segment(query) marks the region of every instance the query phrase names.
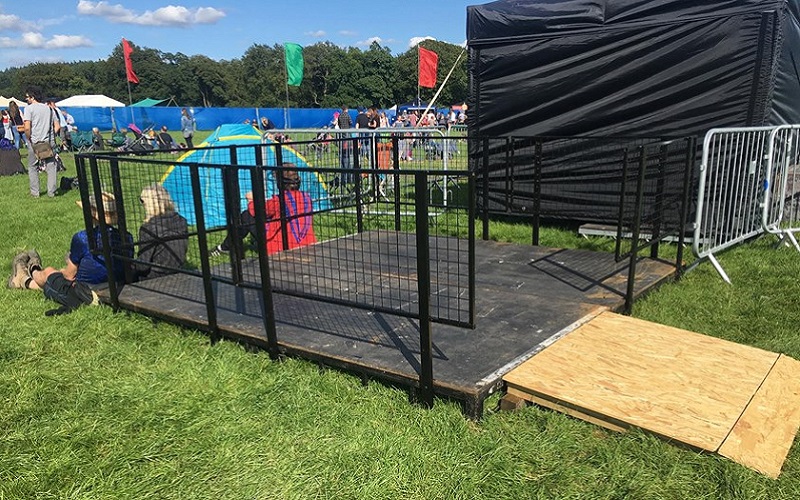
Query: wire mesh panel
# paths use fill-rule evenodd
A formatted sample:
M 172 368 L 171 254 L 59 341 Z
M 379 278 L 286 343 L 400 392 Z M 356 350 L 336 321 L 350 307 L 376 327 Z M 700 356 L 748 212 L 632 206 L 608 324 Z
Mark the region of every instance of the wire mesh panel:
M 554 137 L 501 137 L 501 138 L 470 139 L 470 168 L 478 172 L 479 207 L 491 213 L 527 217 L 537 216 L 585 222 L 615 223 L 619 216 L 619 196 L 623 180 L 622 173 L 624 164 L 636 149 L 656 140 L 645 138 L 585 137 L 558 138 Z
M 694 170 L 695 142 L 693 138 L 655 142 L 627 151 L 623 167 L 623 180 L 620 189 L 619 218 L 617 225 L 616 254 L 618 260 L 648 247 L 652 249 L 651 256 L 656 257 L 659 243 L 670 238 L 678 241 L 681 248 L 686 231 L 692 175 Z M 632 235 L 631 244 L 628 248 L 623 248 L 623 235 Z
M 122 224 L 139 231 L 132 269 L 155 267 L 144 260 L 148 234 L 142 231 L 151 219 L 144 201 L 150 189 L 163 190 L 186 228 L 185 258 L 175 269 L 160 263 L 154 277 L 173 271 L 201 275 L 205 258 L 211 280 L 259 290 L 263 283 L 259 255 L 267 254 L 271 289 L 278 292 L 413 317 L 420 316 L 419 282 L 431 283 L 431 319 L 471 327 L 474 323 L 474 280 L 471 271 L 474 240 L 472 205 L 474 183 L 468 171 L 448 171 L 445 181 L 440 158 L 438 168 L 401 169 L 396 159 L 398 143 L 390 138 L 373 143 L 375 156 L 361 166 L 360 138 L 332 138 L 324 144 L 312 141 L 273 142 L 197 150 L 182 157 L 157 155 L 90 154 L 78 159 L 95 166 L 86 169 L 88 185 L 97 182 L 105 190 L 113 190 L 124 215 Z M 426 246 L 430 276 L 420 276 L 419 244 Z M 421 223 L 425 225 L 431 237 L 421 243 L 417 237 Z M 132 280 L 147 278 L 139 272 L 134 272 Z M 420 218 L 419 203 L 425 203 L 425 214 Z M 180 295 L 179 289 L 164 292 Z M 376 155 L 386 153 L 388 160 Z

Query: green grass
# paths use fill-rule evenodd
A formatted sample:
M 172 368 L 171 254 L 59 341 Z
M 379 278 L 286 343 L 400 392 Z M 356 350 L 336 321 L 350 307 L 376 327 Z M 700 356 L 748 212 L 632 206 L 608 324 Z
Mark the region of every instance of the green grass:
M 457 404 L 439 400 L 431 411 L 409 404 L 404 391 L 373 382 L 364 387 L 358 378 L 296 359 L 272 363 L 264 353 L 253 354 L 228 341 L 211 346 L 205 335 L 133 314 L 115 313 L 108 307 L 84 308 L 64 317 L 45 317 L 43 313 L 54 306 L 36 292 L 1 289 L 0 316 L 0 499 L 284 498 L 456 499 L 487 498 L 645 498 L 649 499 L 740 498 L 800 498 L 800 454 L 793 448 L 780 479 L 773 481 L 725 459 L 684 449 L 638 431 L 620 434 L 535 406 L 511 413 L 495 411 L 496 397 L 488 402 L 484 419 L 479 424 L 464 419 Z M 724 284 L 709 264 L 702 264 L 681 281 L 665 285 L 636 304 L 635 316 L 800 357 L 798 291 L 800 256 L 788 247 L 775 250 L 766 238 L 724 253 L 720 258 L 734 285 Z M 51 200 L 28 197 L 26 176 L 0 178 L 0 255 L 8 263 L 18 249 L 37 247 L 48 265 L 60 266 L 71 236 L 82 224 L 75 190 Z M 613 244 L 609 238 L 584 239 L 567 230 L 549 228 L 543 231 L 542 244 L 607 249 Z M 522 225 L 495 223 L 491 229 L 496 239 L 529 242 L 531 233 Z

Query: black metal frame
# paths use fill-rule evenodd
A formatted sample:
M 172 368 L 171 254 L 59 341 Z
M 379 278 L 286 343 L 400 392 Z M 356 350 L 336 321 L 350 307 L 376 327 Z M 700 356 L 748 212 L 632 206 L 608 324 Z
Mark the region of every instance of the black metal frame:
M 576 174 L 575 163 L 597 162 L 605 164 L 605 174 L 619 181 L 616 188 L 606 180 L 596 189 L 607 205 L 614 204 L 614 209 L 608 208 L 600 218 L 605 222 L 615 223 L 617 228 L 615 255 L 616 261 L 629 260 L 629 275 L 626 288 L 624 312 L 630 313 L 633 302 L 637 260 L 639 251 L 650 248 L 650 258 L 658 258 L 660 242 L 673 237 L 679 242 L 675 265 L 677 277 L 683 273 L 683 247 L 689 208 L 689 195 L 696 157 L 696 139 L 692 137 L 669 140 L 645 138 L 599 137 L 470 137 L 471 169 L 478 171 L 480 195 L 476 205 L 481 214 L 483 240 L 489 240 L 489 222 L 492 215 L 530 220 L 532 232 L 531 239 L 533 245 L 540 244 L 540 227 L 543 218 L 564 219 L 554 209 L 553 190 L 567 190 L 585 182 Z M 648 227 L 653 232 L 646 242 L 641 241 L 644 212 L 651 214 Z M 548 212 L 543 211 L 543 188 L 546 184 L 551 190 Z M 566 152 L 565 160 L 552 156 L 552 150 Z M 667 204 L 679 207 L 668 215 L 669 221 L 665 221 Z M 623 248 L 626 232 L 632 235 L 629 249 Z M 545 160 L 545 148 L 550 148 L 551 157 Z
M 371 156 L 370 168 L 363 168 L 358 154 L 359 138 L 338 138 L 338 146 L 349 145 L 352 162 L 348 167 L 308 167 L 320 177 L 347 176 L 352 179 L 352 192 L 330 207 L 313 211 L 315 217 L 344 213 L 353 214 L 353 236 L 375 232 L 369 219 L 376 214 L 378 181 L 391 185 L 393 196 L 380 205 L 391 232 L 413 234 L 413 255 L 404 256 L 413 263 L 416 290 L 395 290 L 394 294 L 415 293 L 418 308 L 410 310 L 375 301 L 371 302 L 286 286 L 280 275 L 273 273 L 277 261 L 266 253 L 267 244 L 265 231 L 255 231 L 257 273 L 246 274 L 242 263 L 247 251 L 238 242 L 232 246 L 226 276 L 216 271 L 221 265 L 210 256 L 210 237 L 223 231 L 239 242 L 244 232 L 237 215 L 241 205 L 241 173 L 250 174 L 256 227 L 265 227 L 268 218 L 265 207 L 269 195 L 265 187 L 269 175 L 276 180 L 278 193 L 284 192 L 282 163 L 290 146 L 277 143 L 217 148 L 224 153 L 219 163 L 183 162 L 189 173 L 196 222 L 190 237 L 196 240 L 198 269 L 175 269 L 171 270 L 202 278 L 207 314 L 207 329 L 214 343 L 222 337 L 217 316 L 217 286 L 222 283 L 235 286 L 236 290 L 251 289 L 259 291 L 267 349 L 272 360 L 283 354 L 275 319 L 275 294 L 289 295 L 417 319 L 420 329 L 419 401 L 428 406 L 433 404 L 434 389 L 432 323 L 437 322 L 475 328 L 475 248 L 476 220 L 480 211 L 483 239 L 489 238 L 488 221 L 493 211 L 489 203 L 492 166 L 491 138 L 468 138 L 473 169 L 445 171 L 466 189 L 466 205 L 457 207 L 466 219 L 466 247 L 456 249 L 455 273 L 465 275 L 467 301 L 456 303 L 456 310 L 465 309 L 465 316 L 453 318 L 440 314 L 440 297 L 432 293 L 431 282 L 442 283 L 438 273 L 447 273 L 447 262 L 438 262 L 448 250 L 438 247 L 431 229 L 439 224 L 432 212 L 447 216 L 455 207 L 442 205 L 431 199 L 431 186 L 444 174 L 440 169 L 401 169 L 399 135 L 388 136 L 393 167 L 380 169 L 376 155 Z M 648 196 L 646 179 L 650 170 L 657 171 L 655 207 L 664 206 L 668 142 L 651 142 L 637 145 L 634 199 L 632 212 L 625 209 L 631 204 L 629 191 L 630 158 L 627 148 L 621 164 L 621 190 L 618 196 L 619 227 L 628 224 L 633 234 L 630 251 L 624 254 L 619 246 L 618 259 L 630 258 L 625 310 L 631 310 L 638 252 L 649 247 L 654 258 L 658 256 L 658 245 L 673 229 L 659 225 L 654 232 L 659 237 L 643 244 L 640 240 L 643 214 Z M 90 192 L 99 199 L 105 186 L 110 186 L 116 199 L 121 231 L 136 218 L 125 211 L 137 196 L 126 184 L 137 167 L 155 172 L 176 163 L 174 157 L 156 154 L 142 155 L 95 152 L 76 155 L 81 197 L 87 207 Z M 518 213 L 506 210 L 499 213 L 521 216 L 532 223 L 531 243 L 539 244 L 543 191 L 549 167 L 543 156 L 548 138 L 502 138 L 496 151 L 502 152 L 509 206 L 513 206 L 519 187 L 530 185 L 531 210 Z M 207 227 L 201 177 L 214 170 L 221 178 L 225 216 L 225 227 Z M 688 214 L 688 194 L 693 167 L 695 141 L 686 139 L 680 208 L 680 228 L 685 227 Z M 286 200 L 279 196 L 283 251 L 288 251 Z M 120 309 L 120 285 L 109 282 L 109 298 L 114 309 Z M 112 259 L 127 259 L 122 255 L 112 255 L 105 230 L 102 249 L 110 272 Z M 530 178 L 519 177 L 516 167 L 530 169 Z M 93 221 L 87 208 L 83 215 L 88 229 Z M 679 250 L 676 265 L 680 272 L 683 253 Z M 523 156 L 518 154 L 520 144 L 531 151 Z M 103 230 L 105 226 L 101 205 L 99 214 Z M 683 242 L 683 231 L 678 232 L 679 248 Z M 411 205 L 413 212 L 403 213 Z M 293 143 L 294 148 L 306 143 Z
M 282 354 L 275 320 L 273 295 L 277 293 L 413 318 L 420 322 L 419 402 L 427 406 L 433 405 L 434 391 L 433 356 L 431 323 L 439 322 L 470 328 L 475 327 L 474 226 L 475 175 L 467 171 L 453 171 L 448 174 L 464 183 L 469 203 L 463 208 L 467 226 L 463 255 L 456 255 L 455 272 L 463 275 L 457 282 L 466 284 L 466 300 L 455 302 L 457 309 L 463 304 L 463 317 L 450 318 L 437 312 L 439 296 L 432 297 L 431 282 L 444 282 L 441 273 L 454 272 L 445 268 L 431 268 L 431 259 L 448 249 L 431 250 L 438 240 L 431 234 L 431 224 L 438 224 L 431 216 L 429 195 L 432 178 L 442 176 L 441 172 L 428 170 L 401 170 L 397 164 L 391 171 L 361 168 L 357 153 L 352 168 L 343 171 L 353 176 L 355 196 L 331 208 L 313 212 L 315 217 L 350 210 L 355 211 L 355 235 L 369 231 L 370 204 L 361 184 L 383 175 L 392 177 L 395 188 L 394 199 L 382 209 L 393 208 L 394 213 L 388 216 L 395 232 L 402 232 L 404 214 L 399 213 L 403 207 L 414 204 L 413 219 L 405 224 L 413 235 L 415 254 L 406 256 L 414 266 L 410 273 L 416 283 L 416 309 L 394 307 L 388 303 L 368 303 L 301 288 L 289 289 L 280 287 L 280 279 L 271 275 L 273 258 L 267 255 L 266 234 L 255 230 L 258 271 L 256 276 L 246 275 L 241 266 L 245 251 L 240 244 L 233 244 L 230 255 L 230 277 L 221 276 L 215 270 L 221 265 L 213 263 L 209 250 L 212 246 L 210 236 L 224 230 L 238 240 L 242 230 L 237 220 L 240 205 L 240 172 L 247 172 L 250 176 L 256 227 L 264 227 L 267 221 L 265 181 L 269 172 L 276 180 L 278 193 L 284 193 L 282 173 L 286 167 L 264 165 L 264 148 L 272 148 L 278 164 L 282 162 L 283 144 L 229 147 L 227 165 L 191 162 L 182 164 L 189 172 L 196 222 L 190 236 L 195 239 L 200 270 L 172 268 L 172 272 L 201 276 L 208 320 L 205 327 L 214 343 L 222 337 L 218 322 L 216 292 L 218 283 L 232 284 L 238 289 L 257 289 L 261 295 L 267 350 L 274 360 Z M 113 185 L 121 228 L 129 223 L 125 209 L 139 196 L 122 185 L 130 181 L 136 169 L 164 170 L 176 161 L 152 156 L 92 153 L 76 156 L 82 198 L 87 201 L 90 187 L 98 198 L 106 185 Z M 207 228 L 201 177 L 207 177 L 209 171 L 220 171 L 226 218 L 226 228 Z M 278 195 L 281 206 L 280 215 L 284 251 L 288 250 L 286 199 Z M 109 283 L 109 300 L 116 309 L 120 308 L 121 285 Z M 137 260 L 112 253 L 107 236 L 101 249 L 110 268 L 112 259 Z M 307 167 L 319 175 L 342 173 L 341 168 Z M 413 200 L 401 199 L 400 183 L 413 186 Z M 253 157 L 258 165 L 243 165 L 239 160 L 246 155 Z M 451 307 L 453 300 L 445 298 L 445 307 Z

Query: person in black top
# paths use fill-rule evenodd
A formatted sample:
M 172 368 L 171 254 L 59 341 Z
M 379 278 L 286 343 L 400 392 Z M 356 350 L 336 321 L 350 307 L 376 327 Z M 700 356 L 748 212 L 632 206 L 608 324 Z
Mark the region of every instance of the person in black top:
M 272 130 L 276 128 L 275 124 L 269 118 L 265 116 L 263 116 L 260 120 L 260 124 L 259 126 L 260 130 L 266 131 L 268 130 Z
M 342 106 L 342 110 L 337 119 L 337 124 L 339 129 L 348 129 L 352 128 L 352 119 L 349 113 L 348 106 Z
M 179 149 L 179 147 L 170 133 L 169 135 L 168 129 L 166 125 L 164 125 L 159 132 L 156 137 L 158 148 L 162 150 L 172 150 Z
M 140 280 L 156 278 L 173 273 L 185 264 L 188 247 L 188 225 L 186 219 L 176 212 L 174 204 L 167 190 L 159 184 L 151 184 L 143 189 L 140 199 L 145 211 L 145 219 L 139 231 L 139 250 L 134 266 L 136 278 Z

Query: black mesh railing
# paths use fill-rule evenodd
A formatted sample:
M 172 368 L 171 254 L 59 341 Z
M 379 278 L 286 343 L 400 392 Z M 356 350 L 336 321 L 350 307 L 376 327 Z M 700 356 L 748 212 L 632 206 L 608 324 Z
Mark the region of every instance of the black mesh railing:
M 470 138 L 470 168 L 478 173 L 478 205 L 482 212 L 534 218 L 534 216 L 583 222 L 614 223 L 618 218 L 619 195 L 623 180 L 622 172 L 625 163 L 635 160 L 637 149 L 661 140 L 646 138 L 586 137 L 555 138 L 548 137 L 503 137 L 499 138 Z
M 683 236 L 694 151 L 693 140 L 657 141 L 647 139 L 591 138 L 504 138 L 446 137 L 435 131 L 380 130 L 372 132 L 328 131 L 314 135 L 267 137 L 262 143 L 231 144 L 185 151 L 103 152 L 76 155 L 82 200 L 89 206 L 89 197 L 112 192 L 120 229 L 133 234 L 133 248 L 115 248 L 115 257 L 131 262 L 125 281 L 149 280 L 164 284 L 147 288 L 171 296 L 206 302 L 208 330 L 218 336 L 216 294 L 220 286 L 258 292 L 268 348 L 273 357 L 279 354 L 273 307 L 274 293 L 420 319 L 420 388 L 425 399 L 432 395 L 431 321 L 475 328 L 475 214 L 482 214 L 485 238 L 491 213 L 523 217 L 531 221 L 534 244 L 538 244 L 539 221 L 546 217 L 611 222 L 633 236 L 630 247 L 618 246 L 617 259 L 630 258 L 626 309 L 632 303 L 637 254 L 647 248 L 657 257 L 658 243 L 668 235 Z M 173 206 L 169 209 L 179 216 L 168 223 L 152 213 L 152 191 L 165 192 Z M 165 254 L 153 259 L 153 232 L 177 256 L 173 261 Z M 202 290 L 181 288 L 175 277 L 187 275 L 202 280 Z M 119 308 L 119 284 L 109 283 L 112 303 Z M 88 227 L 92 222 L 88 207 L 83 213 Z
M 679 273 L 682 267 L 683 240 L 687 229 L 690 186 L 693 178 L 696 147 L 694 137 L 664 141 L 646 138 L 590 137 L 556 138 L 548 137 L 520 137 L 480 138 L 470 137 L 469 142 L 470 168 L 477 173 L 477 208 L 482 217 L 483 239 L 489 239 L 489 221 L 492 216 L 514 217 L 529 221 L 532 231 L 532 243 L 538 246 L 540 225 L 543 219 L 567 220 L 572 222 L 609 224 L 616 227 L 616 261 L 630 258 L 630 265 L 625 310 L 631 311 L 637 259 L 640 251 L 649 248 L 651 258 L 658 257 L 659 243 L 668 238 L 678 241 L 676 267 Z
M 272 291 L 415 317 L 419 316 L 418 281 L 427 280 L 432 286 L 431 317 L 434 321 L 471 327 L 474 323 L 470 294 L 471 217 L 470 174 L 464 170 L 447 172 L 450 199 L 444 205 L 441 171 L 428 169 L 362 168 L 356 159 L 356 167 L 316 167 L 304 162 L 304 156 L 287 154 L 288 146 L 277 143 L 262 145 L 244 145 L 193 151 L 195 155 L 181 158 L 161 155 L 112 155 L 94 154 L 80 158 L 91 187 L 96 183 L 101 191 L 113 192 L 119 205 L 120 226 L 134 235 L 134 254 L 139 257 L 146 234 L 135 234 L 147 219 L 146 207 L 140 200 L 147 187 L 157 183 L 166 189 L 178 213 L 187 220 L 189 239 L 186 261 L 179 269 L 162 269 L 203 276 L 201 239 L 210 253 L 209 269 L 212 279 L 257 289 L 261 283 L 254 221 L 257 203 L 247 204 L 257 193 L 255 180 L 263 178 L 265 204 L 272 198 L 272 213 L 263 214 L 267 220 L 277 215 L 273 237 L 268 246 Z M 277 195 L 286 191 L 281 174 L 293 168 L 246 164 L 267 163 L 297 164 L 302 192 L 307 194 L 307 205 L 287 206 L 298 201 Z M 419 277 L 417 248 L 421 222 L 429 228 L 430 277 Z M 135 257 L 131 268 L 159 267 Z M 418 204 L 425 202 L 424 217 L 419 217 Z M 293 248 L 295 240 L 312 243 Z

